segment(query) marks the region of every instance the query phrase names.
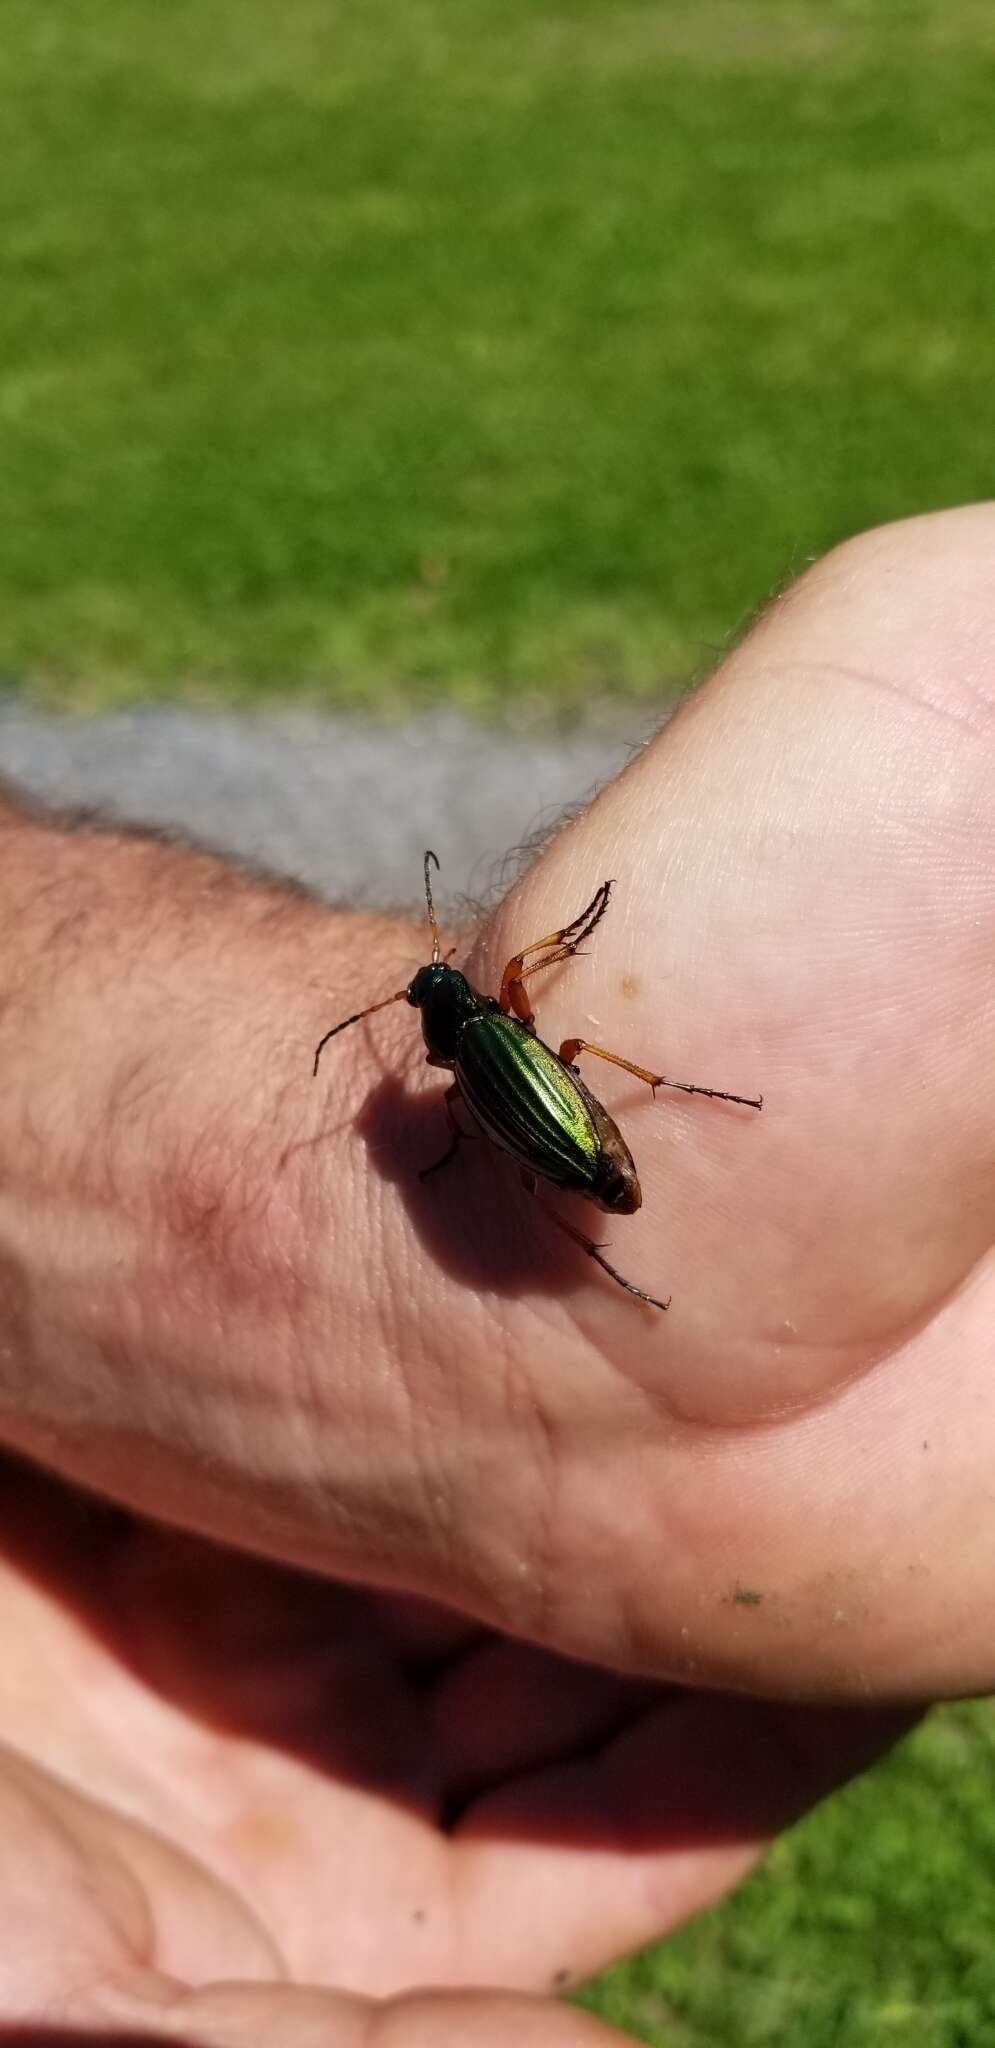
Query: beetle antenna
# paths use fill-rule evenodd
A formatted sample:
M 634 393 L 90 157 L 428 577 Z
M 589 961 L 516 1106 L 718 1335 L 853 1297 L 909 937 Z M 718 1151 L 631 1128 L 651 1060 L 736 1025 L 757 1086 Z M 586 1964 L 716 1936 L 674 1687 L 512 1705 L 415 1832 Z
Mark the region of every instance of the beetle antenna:
M 329 1030 L 321 1039 L 315 1051 L 313 1067 L 313 1076 L 317 1076 L 321 1053 L 331 1038 L 362 1019 L 406 997 L 409 990 L 405 988 L 347 1018 Z
M 432 964 L 436 964 L 440 961 L 441 949 L 439 931 L 435 915 L 428 863 L 433 862 L 437 870 L 441 867 L 437 856 L 430 848 L 424 854 L 424 878 L 428 917 L 433 939 Z

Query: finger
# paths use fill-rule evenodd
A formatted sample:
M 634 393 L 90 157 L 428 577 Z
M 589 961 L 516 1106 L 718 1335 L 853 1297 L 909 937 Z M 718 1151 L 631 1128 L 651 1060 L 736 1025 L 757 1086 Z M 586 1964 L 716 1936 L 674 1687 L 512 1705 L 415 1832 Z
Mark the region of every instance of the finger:
M 481 1624 L 455 1611 L 421 1598 L 373 1592 L 367 1594 L 368 1607 L 385 1642 L 402 1667 L 414 1675 L 460 1660 L 485 1636 Z
M 425 1698 L 425 1713 L 444 1772 L 449 1806 L 486 1786 L 598 1744 L 660 1695 L 660 1687 L 503 1637 L 487 1637 L 448 1667 Z
M 771 1837 L 839 1783 L 874 1761 L 908 1725 L 908 1717 L 788 1709 L 685 1693 L 674 1697 L 592 1757 L 535 1773 L 483 1798 L 471 1808 L 457 1833 L 463 1894 L 477 1924 L 491 1930 L 491 1967 L 513 1982 L 528 1956 L 552 1989 L 585 1977 L 627 1952 L 659 1937 L 730 1890 L 750 1869 Z
M 210 1956 L 213 1970 L 248 1976 L 281 1974 L 281 1959 L 275 1943 L 234 1891 L 157 1833 L 127 1819 L 4 1746 L 0 1760 L 0 1918 L 4 1931 L 0 1954 L 0 2007 L 4 2014 L 63 2011 L 79 1987 L 117 1981 L 154 1964 L 166 1973 Z
M 93 2032 L 89 2014 L 86 2034 L 58 2029 L 58 2048 L 104 2048 L 105 2037 L 109 2048 L 151 2048 L 155 2042 L 173 2043 L 175 2048 L 271 2048 L 276 2041 L 284 2048 L 507 2048 L 512 2040 L 518 2048 L 622 2048 L 623 2036 L 592 2017 L 542 1999 L 495 1992 L 432 1992 L 408 1996 L 379 2005 L 345 1995 L 308 1989 L 232 1983 L 183 1992 L 149 1983 L 98 2001 L 106 2010 L 107 2035 Z M 55 2048 L 54 2038 L 41 2031 L 35 2040 L 28 2030 L 23 2048 Z

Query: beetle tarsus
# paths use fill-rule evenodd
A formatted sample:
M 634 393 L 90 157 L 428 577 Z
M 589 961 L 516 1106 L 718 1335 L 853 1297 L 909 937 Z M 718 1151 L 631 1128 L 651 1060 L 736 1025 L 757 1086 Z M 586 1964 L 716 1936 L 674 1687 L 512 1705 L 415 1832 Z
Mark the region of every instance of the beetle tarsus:
M 559 1058 L 573 1068 L 581 1052 L 586 1052 L 621 1068 L 649 1084 L 654 1098 L 659 1087 L 673 1088 L 687 1093 L 727 1101 L 760 1110 L 763 1105 L 763 1097 L 748 1098 L 724 1090 L 673 1080 L 666 1076 L 655 1074 L 605 1048 L 579 1038 L 570 1038 L 562 1042 L 559 1049 Z
M 763 1097 L 749 1098 L 734 1093 L 697 1084 L 691 1084 L 671 1079 L 665 1076 L 655 1076 L 651 1083 L 651 1089 L 655 1099 L 657 1088 L 662 1087 L 674 1089 L 690 1094 L 703 1096 L 716 1100 L 723 1100 L 760 1111 L 763 1107 Z
M 592 1244 L 588 1248 L 590 1254 L 604 1271 L 632 1296 L 661 1311 L 665 1312 L 669 1309 L 672 1297 L 668 1297 L 664 1302 L 625 1278 L 602 1256 L 599 1248 Z
M 600 884 L 594 896 L 582 912 L 565 926 L 526 946 L 508 962 L 503 973 L 499 1000 L 502 1010 L 514 1013 L 520 1021 L 531 1027 L 535 1021 L 524 987 L 525 980 L 541 970 L 576 956 L 583 943 L 593 932 L 607 910 L 613 885 L 611 878 Z M 550 948 L 544 959 L 537 961 L 529 968 L 523 967 L 526 956 Z
M 603 1248 L 590 1239 L 547 1203 L 539 1193 L 536 1176 L 523 1169 L 522 1184 L 552 1221 L 599 1265 L 616 1283 L 632 1296 L 665 1313 L 670 1306 L 671 1296 L 665 1302 L 653 1296 L 620 1274 L 603 1255 Z

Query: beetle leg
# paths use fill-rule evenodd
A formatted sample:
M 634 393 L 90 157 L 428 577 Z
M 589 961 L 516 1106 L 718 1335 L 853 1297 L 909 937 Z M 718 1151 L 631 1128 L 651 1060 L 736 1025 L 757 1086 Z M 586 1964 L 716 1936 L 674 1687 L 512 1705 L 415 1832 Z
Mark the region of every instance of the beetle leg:
M 661 1086 L 692 1094 L 728 1101 L 761 1110 L 764 1098 L 747 1098 L 721 1090 L 671 1079 L 663 1075 L 654 1074 L 622 1057 L 580 1038 L 572 1038 L 564 1041 L 559 1048 L 559 1057 L 568 1065 L 573 1065 L 581 1052 L 586 1052 L 612 1063 L 646 1082 L 655 1094 L 657 1088 Z
M 536 1176 L 526 1169 L 522 1169 L 521 1177 L 523 1186 L 535 1199 L 548 1217 L 595 1261 L 622 1288 L 638 1299 L 664 1312 L 670 1307 L 670 1297 L 665 1301 L 661 1301 L 622 1276 L 603 1256 L 603 1248 L 595 1243 L 568 1221 L 540 1195 Z
M 574 954 L 585 939 L 589 937 L 607 910 L 612 886 L 611 879 L 602 883 L 589 904 L 575 919 L 562 928 L 521 949 L 506 965 L 502 978 L 499 1001 L 503 1011 L 514 1013 L 522 1022 L 531 1025 L 535 1020 L 524 986 L 527 977 Z M 552 948 L 546 959 L 535 962 L 531 968 L 524 970 L 524 961 L 530 954 Z
M 529 977 L 542 969 L 558 963 L 576 953 L 577 945 L 573 943 L 557 946 L 542 960 L 535 963 L 530 968 L 522 968 L 522 954 L 509 963 L 502 981 L 501 1006 L 505 1011 L 512 1011 L 525 1025 L 532 1026 L 536 1020 L 524 984 Z
M 440 1169 L 451 1160 L 463 1139 L 474 1137 L 478 1134 L 466 1132 L 458 1123 L 453 1110 L 453 1101 L 460 1098 L 460 1091 L 458 1083 L 454 1082 L 443 1098 L 451 1134 L 451 1141 L 445 1153 L 433 1163 L 419 1171 L 419 1178 L 423 1180 Z

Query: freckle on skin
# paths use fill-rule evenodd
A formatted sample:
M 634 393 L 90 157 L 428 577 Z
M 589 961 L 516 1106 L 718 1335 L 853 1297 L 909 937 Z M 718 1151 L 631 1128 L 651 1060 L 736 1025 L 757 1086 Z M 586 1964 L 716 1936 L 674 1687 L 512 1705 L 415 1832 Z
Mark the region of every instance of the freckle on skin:
M 640 993 L 641 984 L 640 978 L 634 974 L 626 974 L 621 978 L 620 989 L 622 996 L 628 999 L 632 999 Z

